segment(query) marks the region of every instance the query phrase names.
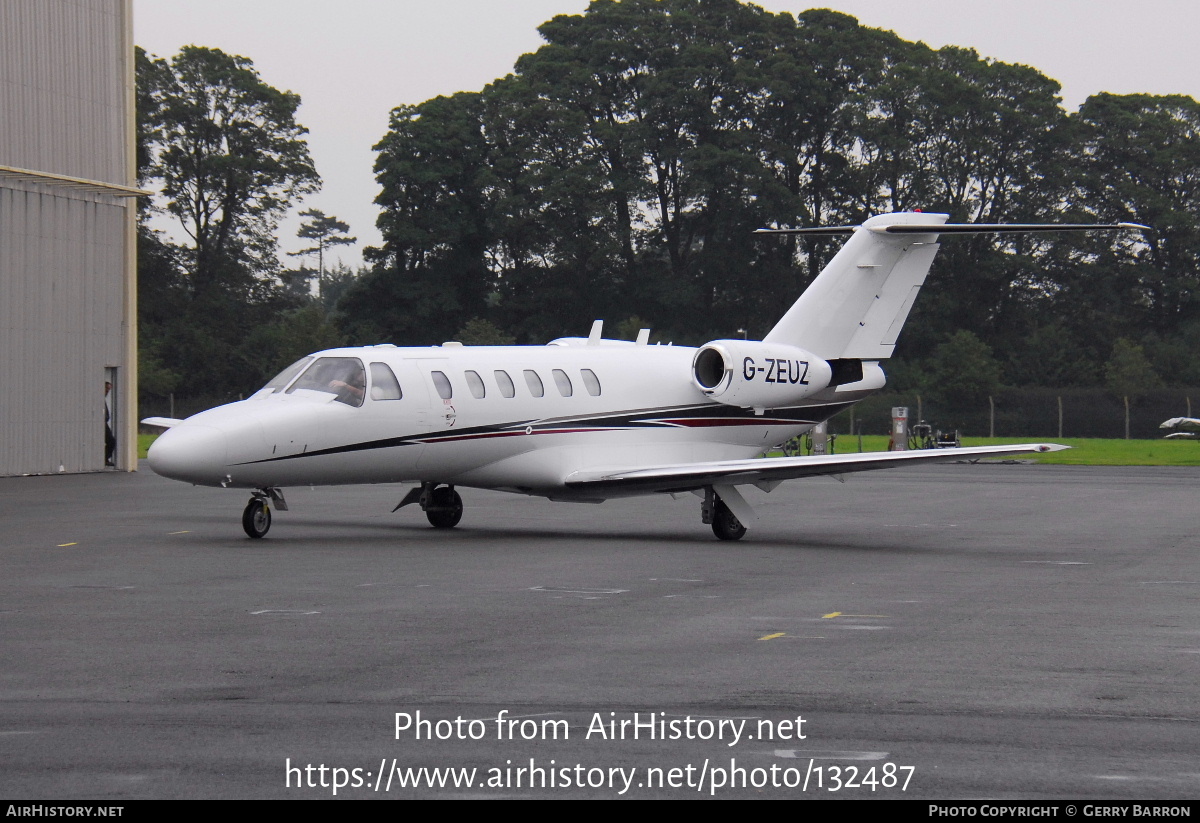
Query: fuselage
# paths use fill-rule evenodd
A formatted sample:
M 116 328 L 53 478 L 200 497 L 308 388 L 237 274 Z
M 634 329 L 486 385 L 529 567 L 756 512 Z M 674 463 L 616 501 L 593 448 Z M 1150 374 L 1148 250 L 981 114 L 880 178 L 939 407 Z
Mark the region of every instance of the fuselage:
M 247 488 L 418 481 L 496 489 L 570 499 L 563 479 L 579 470 L 750 458 L 812 427 L 883 385 L 878 367 L 858 383 L 827 388 L 800 404 L 777 408 L 743 408 L 712 401 L 691 378 L 695 348 L 570 338 L 544 346 L 398 348 L 390 345 L 336 349 L 317 353 L 246 400 L 202 412 L 171 428 L 151 446 L 150 467 L 159 474 L 195 484 Z M 326 380 L 336 368 L 353 370 L 358 377 Z

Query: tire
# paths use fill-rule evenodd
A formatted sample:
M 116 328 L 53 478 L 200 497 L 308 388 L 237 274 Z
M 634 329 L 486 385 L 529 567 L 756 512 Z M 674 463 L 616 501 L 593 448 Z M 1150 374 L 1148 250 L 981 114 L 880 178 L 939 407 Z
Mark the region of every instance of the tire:
M 735 541 L 741 539 L 745 534 L 747 530 L 740 522 L 724 502 L 718 499 L 713 515 L 712 530 L 718 539 L 728 541 Z
M 434 528 L 446 529 L 455 527 L 461 520 L 463 513 L 463 505 L 460 495 L 451 487 L 436 488 L 432 493 L 429 505 L 426 510 L 426 515 L 429 522 Z
M 266 535 L 270 528 L 272 518 L 269 506 L 265 500 L 254 498 L 249 501 L 243 513 L 242 520 L 243 529 L 248 536 L 253 539 L 260 539 Z

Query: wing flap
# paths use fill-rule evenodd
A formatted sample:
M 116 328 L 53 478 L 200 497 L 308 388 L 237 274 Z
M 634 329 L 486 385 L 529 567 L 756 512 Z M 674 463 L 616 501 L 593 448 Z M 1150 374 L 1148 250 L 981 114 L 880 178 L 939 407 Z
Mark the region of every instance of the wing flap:
M 624 469 L 601 469 L 574 472 L 565 478 L 565 485 L 570 489 L 630 493 L 685 491 L 710 485 L 738 485 L 774 482 L 811 476 L 834 475 L 924 463 L 945 462 L 1062 450 L 1070 447 L 1054 444 L 1034 443 L 933 450 L 859 453 L 721 461 Z

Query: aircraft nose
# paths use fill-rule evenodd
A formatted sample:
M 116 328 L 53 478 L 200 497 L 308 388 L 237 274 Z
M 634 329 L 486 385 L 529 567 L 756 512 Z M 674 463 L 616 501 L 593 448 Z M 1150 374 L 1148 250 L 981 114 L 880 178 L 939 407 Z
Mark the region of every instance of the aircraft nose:
M 202 485 L 219 485 L 225 475 L 227 452 L 227 435 L 220 429 L 210 426 L 191 424 L 169 429 L 152 444 L 148 453 L 148 462 L 152 470 L 161 476 Z

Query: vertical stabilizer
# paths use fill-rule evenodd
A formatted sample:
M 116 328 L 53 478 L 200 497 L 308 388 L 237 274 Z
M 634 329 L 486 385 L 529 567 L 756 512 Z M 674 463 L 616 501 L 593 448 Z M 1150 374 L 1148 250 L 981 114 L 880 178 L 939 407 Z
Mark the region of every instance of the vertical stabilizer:
M 828 360 L 843 358 L 880 361 L 891 356 L 900 332 L 939 248 L 937 234 L 889 234 L 882 230 L 889 226 L 909 225 L 924 226 L 946 223 L 948 214 L 898 213 L 873 217 L 854 230 L 847 242 L 770 332 L 764 338 L 764 342 L 795 345 Z

